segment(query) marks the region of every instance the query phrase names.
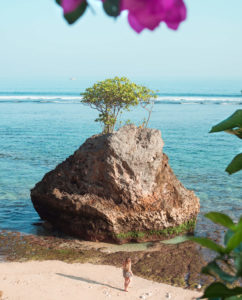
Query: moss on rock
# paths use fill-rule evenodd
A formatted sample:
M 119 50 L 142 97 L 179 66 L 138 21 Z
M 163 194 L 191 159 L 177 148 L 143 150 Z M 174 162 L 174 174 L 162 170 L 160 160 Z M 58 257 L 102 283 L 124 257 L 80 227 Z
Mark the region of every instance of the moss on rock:
M 145 232 L 137 231 L 132 231 L 120 233 L 115 236 L 118 240 L 124 240 L 128 239 L 129 240 L 130 238 L 137 242 L 145 240 L 150 240 L 151 238 L 149 237 L 153 237 L 153 240 L 160 240 L 177 235 L 183 234 L 194 231 L 196 224 L 196 218 L 194 218 L 182 224 L 174 227 L 170 227 L 159 230 L 150 230 Z

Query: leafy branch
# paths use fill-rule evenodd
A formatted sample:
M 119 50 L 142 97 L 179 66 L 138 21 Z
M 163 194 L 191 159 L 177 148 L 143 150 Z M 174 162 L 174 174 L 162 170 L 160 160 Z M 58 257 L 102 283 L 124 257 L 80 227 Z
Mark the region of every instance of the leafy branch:
M 224 238 L 224 246 L 217 244 L 209 238 L 193 237 L 186 236 L 180 239 L 175 238 L 165 242 L 171 244 L 179 243 L 190 240 L 195 242 L 217 253 L 217 256 L 212 261 L 202 268 L 201 272 L 214 278 L 220 280 L 213 283 L 206 288 L 203 295 L 198 299 L 221 300 L 229 300 L 242 299 L 242 287 L 237 287 L 229 288 L 228 286 L 236 283 L 237 281 L 242 279 L 242 216 L 237 224 L 228 216 L 224 214 L 216 212 L 211 212 L 204 215 L 214 223 L 227 227 L 227 231 Z M 224 265 L 227 267 L 225 271 Z
M 223 131 L 234 135 L 241 139 L 242 139 L 242 109 L 238 110 L 225 120 L 212 127 L 212 128 L 209 133 L 219 132 Z M 236 155 L 227 167 L 226 170 L 230 175 L 242 169 L 242 153 L 241 153 L 237 155 Z

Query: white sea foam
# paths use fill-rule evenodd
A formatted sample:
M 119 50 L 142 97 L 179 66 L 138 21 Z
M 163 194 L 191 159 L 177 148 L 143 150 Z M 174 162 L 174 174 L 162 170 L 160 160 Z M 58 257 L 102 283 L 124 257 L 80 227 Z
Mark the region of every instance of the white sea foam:
M 191 103 L 202 103 L 209 102 L 213 104 L 216 102 L 222 103 L 231 102 L 242 102 L 242 96 L 240 97 L 233 97 L 229 96 L 225 97 L 215 97 L 209 96 L 203 95 L 205 96 L 159 96 L 156 100 L 156 101 L 163 102 L 172 102 Z
M 5 100 L 24 100 L 22 101 L 35 100 L 39 101 L 42 100 L 81 100 L 82 98 L 82 96 L 40 96 L 36 95 L 32 96 L 26 95 L 6 95 L 0 95 L 0 101 Z
M 209 96 L 211 95 L 187 96 L 182 95 L 180 96 L 176 95 L 176 96 L 170 95 L 172 96 L 163 95 L 165 96 L 158 96 L 154 103 L 167 104 L 236 104 L 242 105 L 242 96 Z M 0 95 L 0 102 L 16 102 L 20 103 L 25 102 L 48 103 L 55 103 L 59 104 L 64 103 L 80 103 L 82 96 L 64 95 Z
M 49 95 L 22 95 L 0 95 L 0 103 L 8 102 L 9 103 L 13 102 L 16 103 L 54 103 L 58 104 L 75 103 L 80 103 L 82 96 L 68 96 L 70 95 L 65 96 L 61 95 L 62 96 L 56 95 L 57 96 Z

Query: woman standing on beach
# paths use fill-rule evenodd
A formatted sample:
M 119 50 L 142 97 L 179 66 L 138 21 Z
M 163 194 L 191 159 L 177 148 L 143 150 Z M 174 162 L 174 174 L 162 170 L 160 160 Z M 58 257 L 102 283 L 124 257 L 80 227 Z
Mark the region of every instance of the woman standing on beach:
M 123 269 L 124 285 L 124 289 L 127 293 L 128 291 L 128 287 L 130 283 L 131 279 L 131 278 L 133 275 L 131 268 L 131 258 L 126 258 L 123 264 Z

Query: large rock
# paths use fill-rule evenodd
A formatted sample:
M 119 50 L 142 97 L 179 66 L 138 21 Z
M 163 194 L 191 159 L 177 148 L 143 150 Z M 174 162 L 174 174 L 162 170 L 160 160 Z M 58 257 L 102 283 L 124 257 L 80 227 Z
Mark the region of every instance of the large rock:
M 90 138 L 72 155 L 50 172 L 45 175 L 41 182 L 37 183 L 31 193 L 32 202 L 40 217 L 66 233 L 90 240 L 124 242 L 131 240 L 151 240 L 162 238 L 162 233 L 172 233 L 171 227 L 186 230 L 195 218 L 199 211 L 199 200 L 192 191 L 187 190 L 176 177 L 168 164 L 168 159 L 162 150 L 164 144 L 159 130 L 139 128 L 133 125 L 128 125 L 111 134 L 101 135 L 95 135 Z

